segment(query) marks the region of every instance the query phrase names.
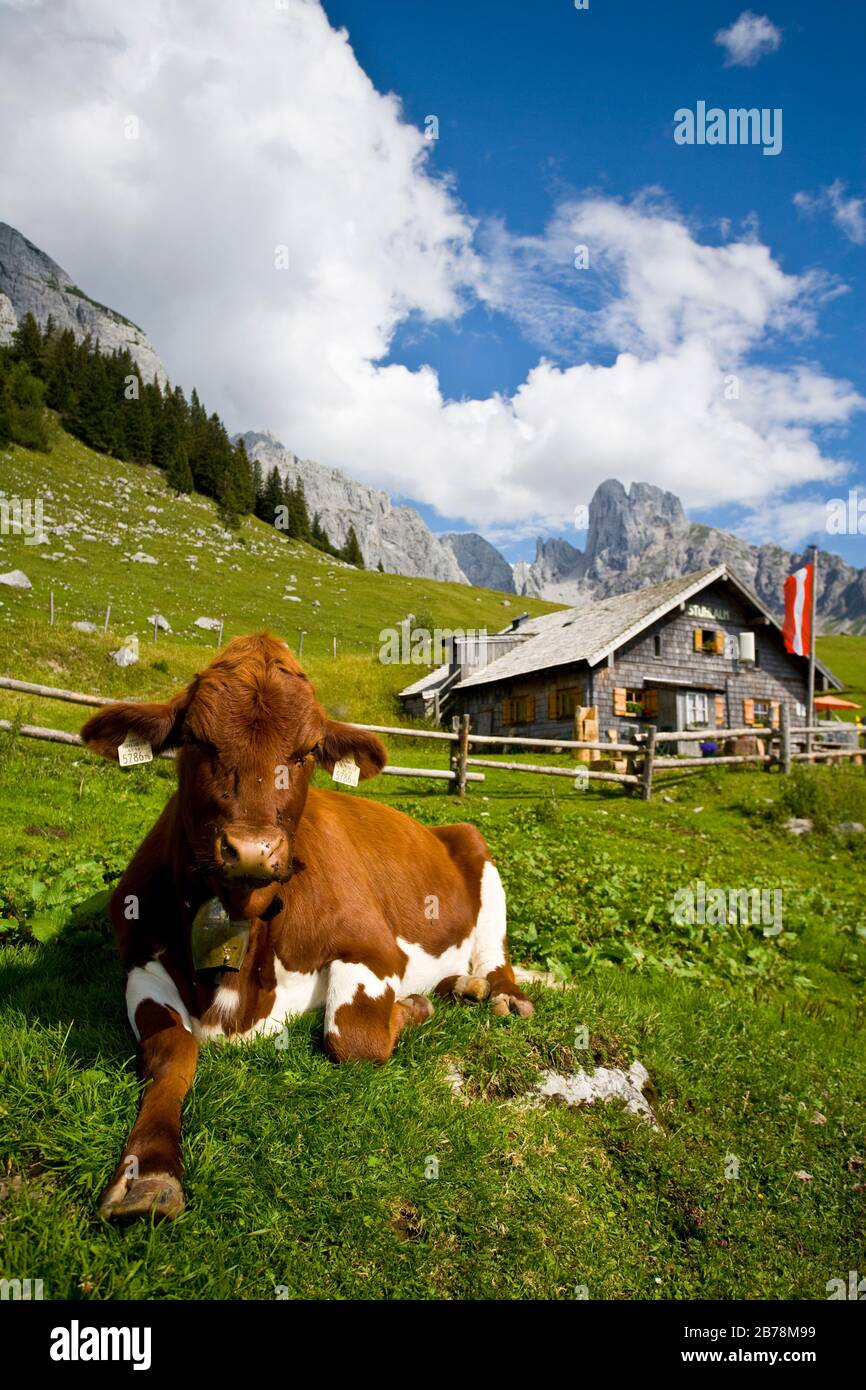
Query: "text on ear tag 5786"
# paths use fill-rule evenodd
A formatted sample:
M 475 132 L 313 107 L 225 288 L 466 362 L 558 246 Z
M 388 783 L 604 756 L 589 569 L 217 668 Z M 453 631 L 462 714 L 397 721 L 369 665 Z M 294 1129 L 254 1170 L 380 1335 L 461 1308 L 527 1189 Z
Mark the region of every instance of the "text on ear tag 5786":
M 360 770 L 353 757 L 347 757 L 335 762 L 332 773 L 332 779 L 337 782 L 349 786 L 358 786 Z
M 149 742 L 133 732 L 129 732 L 124 740 L 118 747 L 118 761 L 121 767 L 128 767 L 148 763 L 153 760 L 153 751 Z

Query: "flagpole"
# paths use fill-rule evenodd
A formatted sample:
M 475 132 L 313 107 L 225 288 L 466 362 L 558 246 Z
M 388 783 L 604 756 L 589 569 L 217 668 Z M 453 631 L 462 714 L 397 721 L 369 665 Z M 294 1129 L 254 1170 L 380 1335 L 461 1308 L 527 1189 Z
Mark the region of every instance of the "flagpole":
M 813 569 L 811 603 L 810 644 L 808 680 L 807 715 L 807 726 L 810 731 L 806 736 L 806 751 L 808 755 L 812 752 L 813 737 L 811 729 L 815 721 L 814 705 L 815 691 L 815 657 L 818 565 L 818 546 L 814 543 L 811 548 Z

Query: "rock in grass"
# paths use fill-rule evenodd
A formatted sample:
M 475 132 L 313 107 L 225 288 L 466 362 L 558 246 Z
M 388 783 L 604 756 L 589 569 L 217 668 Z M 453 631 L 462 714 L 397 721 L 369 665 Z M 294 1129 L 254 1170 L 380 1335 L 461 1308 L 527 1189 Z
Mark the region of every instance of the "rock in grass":
M 139 659 L 139 649 L 138 638 L 134 635 L 129 635 L 124 641 L 119 649 L 111 654 L 111 658 L 118 666 L 127 667 L 137 663 Z
M 24 572 L 20 570 L 12 570 L 0 576 L 0 584 L 19 589 L 28 589 L 32 588 L 31 582 Z
M 854 821 L 845 821 L 837 824 L 834 828 L 837 834 L 861 834 L 866 833 L 866 828 L 862 823 Z
M 653 1127 L 658 1128 L 658 1122 L 644 1094 L 644 1089 L 649 1085 L 649 1075 L 641 1063 L 636 1060 L 627 1072 L 619 1068 L 598 1067 L 590 1073 L 582 1070 L 566 1075 L 550 1071 L 544 1073 L 535 1089 L 538 1096 L 556 1099 L 569 1106 L 577 1106 L 616 1098 L 622 1100 L 627 1110 L 640 1116 Z
M 220 621 L 216 619 L 202 616 L 196 619 L 193 625 L 201 629 L 212 631 L 218 631 L 220 627 Z
M 813 827 L 813 822 L 811 818 L 802 818 L 790 817 L 785 823 L 785 829 L 790 834 L 799 836 L 812 831 Z

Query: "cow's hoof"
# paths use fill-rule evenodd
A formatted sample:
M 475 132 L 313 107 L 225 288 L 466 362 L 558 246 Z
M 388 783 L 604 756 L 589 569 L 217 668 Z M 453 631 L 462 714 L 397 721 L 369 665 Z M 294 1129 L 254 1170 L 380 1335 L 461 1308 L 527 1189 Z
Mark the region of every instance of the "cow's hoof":
M 133 1179 L 123 1178 L 109 1185 L 103 1194 L 99 1206 L 99 1214 L 105 1221 L 123 1221 L 152 1215 L 156 1220 L 173 1220 L 184 1210 L 185 1200 L 181 1185 L 174 1176 L 164 1173 Z
M 453 986 L 453 993 L 456 998 L 466 1000 L 470 1002 L 482 1002 L 488 998 L 491 988 L 490 982 L 484 978 L 465 975 L 457 978 Z
M 404 997 L 399 1001 L 409 1016 L 408 1021 L 417 1024 L 423 1023 L 433 1016 L 434 1010 L 431 1001 L 422 995 L 415 994 Z
M 497 1016 L 507 1016 L 512 1011 L 521 1017 L 531 1017 L 534 1013 L 534 1005 L 528 998 L 511 994 L 499 993 L 491 998 L 491 1012 Z

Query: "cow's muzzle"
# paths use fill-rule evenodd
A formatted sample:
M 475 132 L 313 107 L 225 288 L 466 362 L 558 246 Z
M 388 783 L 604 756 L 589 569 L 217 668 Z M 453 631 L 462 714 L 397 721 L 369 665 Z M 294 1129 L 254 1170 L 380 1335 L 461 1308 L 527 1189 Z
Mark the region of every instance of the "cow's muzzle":
M 266 883 L 285 880 L 290 872 L 291 858 L 287 836 L 281 829 L 275 827 L 264 832 L 250 833 L 232 829 L 223 830 L 217 845 L 217 862 L 223 874 L 230 880 L 243 879 Z

